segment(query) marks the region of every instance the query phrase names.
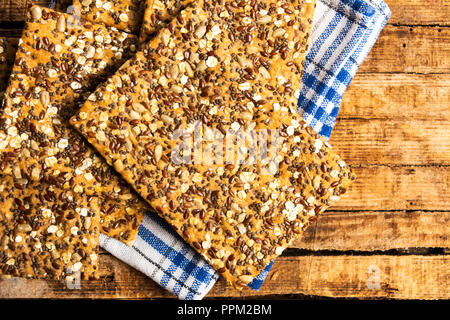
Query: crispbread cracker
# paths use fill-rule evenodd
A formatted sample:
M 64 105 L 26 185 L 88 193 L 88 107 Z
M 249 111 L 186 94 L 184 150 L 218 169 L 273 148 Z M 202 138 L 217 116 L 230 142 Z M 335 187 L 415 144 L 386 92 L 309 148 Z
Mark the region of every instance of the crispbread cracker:
M 73 6 L 80 9 L 80 19 L 98 23 L 124 31 L 135 34 L 139 32 L 141 25 L 144 0 L 73 0 Z
M 170 21 L 178 15 L 184 7 L 185 8 L 189 3 L 194 2 L 191 0 L 145 0 L 145 8 L 140 31 L 139 39 L 139 43 L 145 43 L 149 41 L 160 30 L 168 25 Z
M 280 2 L 265 0 L 235 3 L 230 1 L 200 1 L 185 10 L 129 61 L 122 66 L 115 75 L 93 93 L 71 122 L 157 212 L 220 273 L 238 289 L 243 288 L 286 248 L 310 223 L 313 219 L 341 196 L 355 177 L 349 168 L 331 149 L 321 137 L 312 131 L 296 112 L 303 67 L 315 3 L 311 1 Z M 264 150 L 265 157 L 255 158 L 253 153 L 244 151 L 254 151 L 254 147 L 247 139 L 242 146 L 220 144 L 220 134 L 242 135 L 241 128 L 254 133 L 268 133 L 268 141 L 279 148 Z M 210 150 L 213 156 L 204 156 L 201 163 L 195 162 L 195 148 L 203 151 Z M 214 161 L 224 155 L 234 156 L 244 153 L 243 161 Z M 195 129 L 201 128 L 204 139 L 198 144 L 195 140 Z
M 98 245 L 100 209 L 97 197 L 88 197 L 82 196 L 69 190 L 61 190 L 51 183 L 44 183 L 32 181 L 22 185 L 20 181 L 11 176 L 0 176 L 0 250 L 0 274 L 11 276 L 28 278 L 70 280 L 70 276 L 85 280 L 97 278 L 98 262 Z
M 136 42 L 136 37 L 119 31 L 113 31 L 101 25 L 94 25 L 85 21 L 81 26 L 70 26 L 70 16 L 36 6 L 30 10 L 14 65 L 0 120 L 0 167 L 2 174 L 12 176 L 15 181 L 22 181 L 25 189 L 29 183 L 39 182 L 44 185 L 52 185 L 55 189 L 74 192 L 78 198 L 98 197 L 98 202 L 92 202 L 92 209 L 100 212 L 100 231 L 129 244 L 133 242 L 147 206 L 96 153 L 87 143 L 84 138 L 68 125 L 67 118 L 73 114 L 85 95 L 107 76 L 111 70 L 116 69 L 130 54 Z M 87 202 L 87 208 L 91 210 L 91 203 Z

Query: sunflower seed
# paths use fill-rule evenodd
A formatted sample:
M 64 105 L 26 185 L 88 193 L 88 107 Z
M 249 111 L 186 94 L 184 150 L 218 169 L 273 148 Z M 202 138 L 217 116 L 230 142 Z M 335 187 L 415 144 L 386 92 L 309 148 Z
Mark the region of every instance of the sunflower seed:
M 66 26 L 66 20 L 64 16 L 64 15 L 61 14 L 58 19 L 57 22 L 57 30 L 60 32 L 65 32 Z
M 32 18 L 35 20 L 37 20 L 41 19 L 42 15 L 42 11 L 40 7 L 35 6 L 31 11 Z

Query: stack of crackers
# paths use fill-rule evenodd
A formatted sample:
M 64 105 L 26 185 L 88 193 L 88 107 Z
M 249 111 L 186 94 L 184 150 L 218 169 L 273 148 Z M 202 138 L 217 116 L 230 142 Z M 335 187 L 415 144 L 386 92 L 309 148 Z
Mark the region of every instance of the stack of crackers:
M 30 8 L 5 92 L 0 118 L 0 273 L 4 276 L 70 280 L 76 276 L 82 279 L 96 279 L 98 269 L 98 237 L 100 232 L 131 245 L 145 213 L 160 215 L 235 288 L 242 289 L 301 234 L 318 215 L 340 198 L 355 177 L 351 170 L 323 139 L 310 128 L 296 111 L 309 36 L 315 5 L 315 0 L 196 0 L 75 0 L 71 15 L 36 6 Z

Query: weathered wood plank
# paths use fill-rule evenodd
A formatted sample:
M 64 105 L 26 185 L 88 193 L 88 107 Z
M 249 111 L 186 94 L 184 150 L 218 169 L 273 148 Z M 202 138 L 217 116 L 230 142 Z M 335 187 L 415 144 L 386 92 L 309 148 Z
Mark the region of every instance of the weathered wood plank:
M 20 38 L 22 33 L 22 29 L 10 29 L 0 28 L 0 37 L 15 38 Z
M 315 256 L 281 257 L 277 260 L 265 283 L 259 291 L 247 289 L 240 293 L 221 279 L 205 298 L 224 297 L 245 297 L 282 294 L 301 294 L 334 297 L 344 297 L 373 298 L 378 297 L 420 299 L 448 299 L 450 295 L 450 277 L 450 256 L 390 256 L 377 255 L 373 256 Z M 69 290 L 61 283 L 54 281 L 47 281 L 18 279 L 0 280 L 0 298 L 7 298 L 129 298 L 133 299 L 156 298 L 169 298 L 174 297 L 147 277 L 109 255 L 101 255 L 101 280 L 82 283 L 81 290 Z
M 432 212 L 414 211 L 410 212 L 400 211 L 381 212 L 377 211 L 357 212 L 327 211 L 318 217 L 316 221 L 298 240 L 293 243 L 292 248 L 312 250 L 371 251 L 380 251 L 394 249 L 419 248 L 450 248 L 450 212 Z
M 450 80 L 448 75 L 438 74 L 419 75 L 415 74 L 358 74 L 345 94 L 338 120 L 330 141 L 345 158 L 359 164 L 413 164 L 417 165 L 440 164 L 449 165 L 450 155 L 444 150 L 449 150 L 450 138 L 449 124 L 448 120 L 450 116 Z
M 401 73 L 409 72 L 416 73 L 450 73 L 450 28 L 432 27 L 401 27 L 388 25 L 384 28 L 370 53 L 357 72 L 378 72 Z
M 349 190 L 336 205 L 329 209 L 338 210 L 441 210 L 446 211 L 449 209 L 448 198 L 448 192 L 450 189 L 450 166 L 411 166 L 406 165 L 396 167 L 380 166 L 352 167 L 357 176 L 356 181 L 350 186 Z
M 378 297 L 416 299 L 429 299 L 448 298 L 450 294 L 449 280 L 450 272 L 449 264 L 450 257 L 446 256 L 381 256 L 337 256 L 333 257 L 325 256 L 288 257 L 278 264 L 276 263 L 267 282 L 264 285 L 262 289 L 265 294 L 275 291 L 277 287 L 285 288 L 299 293 L 332 297 L 344 297 L 373 298 Z M 243 294 L 253 294 L 246 290 Z
M 2 22 L 23 21 L 25 16 L 24 14 L 26 9 L 28 0 L 0 0 L 0 6 L 2 14 L 0 16 L 0 22 Z
M 388 23 L 391 24 L 416 25 L 438 25 L 449 26 L 450 4 L 448 0 L 385 0 L 391 10 L 391 16 Z
M 432 118 L 424 120 L 418 119 L 407 120 L 375 119 L 338 119 L 330 139 L 330 143 L 339 153 L 345 159 L 359 165 L 380 164 L 398 165 L 402 164 L 417 165 L 427 165 L 431 164 L 450 165 L 450 159 L 450 121 Z
M 376 73 L 360 73 L 358 72 L 345 93 L 343 98 L 339 115 L 340 119 L 352 118 L 381 119 L 393 119 L 412 120 L 410 119 L 446 120 L 450 119 L 450 109 L 449 105 L 450 97 L 450 77 L 446 74 L 398 74 Z

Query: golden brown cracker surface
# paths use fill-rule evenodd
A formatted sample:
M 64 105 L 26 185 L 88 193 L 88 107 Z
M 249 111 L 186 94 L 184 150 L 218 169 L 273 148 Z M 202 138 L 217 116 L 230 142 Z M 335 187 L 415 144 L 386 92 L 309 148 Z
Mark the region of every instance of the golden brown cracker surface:
M 3 175 L 13 177 L 14 186 L 18 180 L 25 190 L 29 184 L 39 183 L 50 186 L 56 191 L 70 191 L 76 193 L 78 198 L 97 197 L 98 201 L 93 201 L 90 209 L 90 202 L 86 200 L 87 208 L 100 213 L 101 231 L 129 244 L 133 241 L 147 205 L 135 195 L 86 142 L 84 138 L 68 125 L 67 120 L 75 111 L 79 104 L 92 89 L 129 56 L 136 43 L 136 37 L 120 31 L 112 31 L 103 26 L 84 22 L 80 25 L 74 24 L 69 15 L 58 13 L 52 10 L 34 6 L 30 10 L 14 65 L 9 85 L 7 89 L 0 119 L 0 166 Z M 38 210 L 37 205 L 31 210 Z
M 296 112 L 304 61 L 315 3 L 311 1 L 265 1 L 200 1 L 185 10 L 140 51 L 92 94 L 71 122 L 157 212 L 218 271 L 237 288 L 244 287 L 286 248 L 308 225 L 315 217 L 344 193 L 354 177 L 347 165 L 332 151 L 330 146 L 306 124 Z M 224 143 L 220 136 L 243 137 L 245 133 L 267 135 L 276 148 L 263 151 L 265 157 L 255 157 L 250 150 L 261 149 L 261 144 L 255 146 L 248 137 L 239 145 L 231 139 L 231 145 Z M 197 163 L 192 157 L 196 149 L 212 152 Z M 195 142 L 195 134 L 199 129 L 203 138 Z M 236 159 L 242 153 L 242 162 Z
M 73 6 L 79 9 L 80 17 L 83 20 L 92 21 L 90 22 L 103 24 L 109 27 L 113 27 L 117 29 L 135 34 L 139 32 L 141 25 L 143 12 L 144 0 L 73 0 Z

